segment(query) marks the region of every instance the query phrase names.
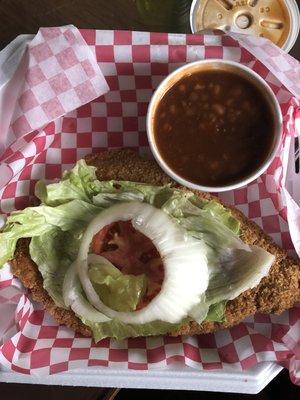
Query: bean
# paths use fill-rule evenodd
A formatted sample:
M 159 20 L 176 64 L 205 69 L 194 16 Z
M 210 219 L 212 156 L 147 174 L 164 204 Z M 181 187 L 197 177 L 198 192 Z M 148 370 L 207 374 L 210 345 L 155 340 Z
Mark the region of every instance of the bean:
M 236 122 L 237 118 L 237 114 L 235 109 L 229 109 L 228 114 L 228 118 L 229 122 L 233 123 Z
M 193 102 L 197 101 L 199 99 L 199 95 L 195 92 L 192 92 L 189 97 L 189 99 Z
M 166 112 L 162 112 L 160 115 L 160 116 L 162 119 L 166 117 Z
M 204 110 L 206 111 L 202 113 L 202 121 L 208 121 L 209 119 L 209 113 L 207 109 L 207 113 L 205 107 L 203 107 L 203 111 Z
M 221 93 L 221 86 L 219 84 L 215 84 L 213 90 L 214 95 L 217 96 Z
M 200 95 L 200 99 L 202 102 L 206 102 L 208 99 L 208 95 L 203 93 Z
M 238 97 L 242 94 L 242 90 L 241 87 L 237 86 L 233 88 L 230 92 L 230 93 L 232 96 L 237 98 Z
M 222 156 L 223 159 L 227 161 L 229 158 L 227 153 L 223 153 Z
M 195 86 L 195 90 L 203 90 L 205 87 L 205 85 L 203 84 L 197 83 Z
M 219 103 L 214 103 L 212 107 L 213 111 L 215 111 L 216 114 L 222 116 L 224 115 L 226 110 L 224 106 L 223 105 Z
M 243 101 L 241 106 L 243 110 L 248 111 L 252 110 L 251 109 L 251 105 L 250 102 L 246 100 L 247 101 Z
M 169 108 L 170 113 L 172 114 L 176 114 L 176 106 L 173 104 L 171 104 Z
M 229 98 L 225 101 L 225 105 L 227 106 L 231 106 L 233 104 L 234 100 L 233 98 Z
M 185 93 L 186 91 L 186 86 L 184 84 L 180 84 L 178 88 L 180 93 Z
M 184 108 L 187 106 L 187 101 L 183 100 L 181 103 Z
M 216 171 L 219 167 L 220 165 L 219 161 L 215 160 L 214 160 L 210 162 L 209 165 L 211 170 Z
M 170 132 L 172 128 L 172 126 L 168 123 L 167 122 L 163 124 L 163 131 L 168 132 Z
M 209 120 L 212 122 L 216 122 L 217 118 L 215 114 L 214 113 L 210 113 L 209 116 Z

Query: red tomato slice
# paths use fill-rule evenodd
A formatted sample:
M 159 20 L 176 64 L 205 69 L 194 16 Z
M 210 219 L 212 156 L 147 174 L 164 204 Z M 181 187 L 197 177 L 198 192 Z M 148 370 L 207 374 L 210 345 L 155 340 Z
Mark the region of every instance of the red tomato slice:
M 138 231 L 134 229 L 130 221 L 120 221 L 106 226 L 93 237 L 91 248 L 93 253 L 101 255 L 107 259 L 125 274 L 134 274 L 132 275 L 146 274 L 148 280 L 148 284 L 146 292 L 138 305 L 137 309 L 143 308 L 159 293 L 164 277 L 163 263 L 158 251 L 150 239 Z
M 106 226 L 93 237 L 92 243 L 91 245 L 93 253 L 96 254 L 100 255 L 100 254 L 103 249 L 105 243 L 105 239 L 107 235 L 112 227 L 113 224 L 111 224 Z

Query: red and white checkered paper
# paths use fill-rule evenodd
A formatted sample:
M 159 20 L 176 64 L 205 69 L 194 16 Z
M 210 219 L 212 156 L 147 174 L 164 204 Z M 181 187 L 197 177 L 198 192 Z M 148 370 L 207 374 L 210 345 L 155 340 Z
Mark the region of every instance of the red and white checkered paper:
M 78 60 L 72 56 L 67 63 L 64 58 L 52 54 L 61 52 L 60 43 L 65 31 L 57 28 L 40 29 L 37 46 L 32 42 L 28 50 L 26 81 L 17 102 L 9 133 L 10 142 L 0 161 L 10 174 L 0 173 L 3 187 L 0 193 L 0 207 L 3 214 L 28 206 L 37 179 L 60 178 L 64 170 L 72 167 L 78 159 L 89 153 L 120 147 L 130 147 L 144 154 L 149 154 L 145 123 L 148 103 L 153 91 L 165 76 L 184 63 L 205 58 L 223 58 L 243 63 L 259 73 L 269 84 L 279 100 L 284 117 L 284 130 L 280 152 L 266 173 L 260 178 L 246 187 L 223 194 L 222 198 L 229 204 L 233 204 L 270 234 L 278 244 L 289 250 L 293 248 L 287 221 L 287 203 L 282 193 L 284 188 L 290 200 L 296 202 L 292 197 L 292 189 L 285 184 L 293 173 L 287 174 L 288 152 L 295 135 L 295 118 L 299 118 L 300 78 L 300 64 L 267 41 L 239 36 L 232 37 L 219 32 L 203 35 L 193 35 L 115 31 L 80 30 L 84 44 L 77 29 L 68 27 L 70 42 L 62 41 L 63 51 L 70 55 L 75 48 L 93 52 L 109 86 L 109 92 L 100 98 L 97 86 L 105 87 L 95 65 L 90 61 L 92 68 L 81 65 L 93 90 L 76 90 L 79 84 L 77 72 L 70 74 L 70 59 L 78 66 Z M 200 370 L 219 369 L 234 371 L 246 369 L 262 361 L 275 361 L 290 369 L 292 381 L 300 383 L 300 356 L 299 351 L 300 329 L 300 306 L 296 307 L 280 316 L 258 315 L 231 329 L 212 334 L 189 337 L 155 337 L 131 339 L 120 341 L 106 339 L 95 344 L 91 338 L 84 338 L 63 326 L 60 326 L 31 299 L 30 295 L 10 273 L 9 267 L 4 267 L 0 273 L 0 363 L 12 370 L 28 374 L 52 374 L 78 367 L 107 366 L 116 365 L 131 369 L 149 369 L 163 367 L 174 362 L 180 362 Z M 67 96 L 68 90 L 72 90 L 73 96 Z M 292 229 L 297 231 L 296 220 Z

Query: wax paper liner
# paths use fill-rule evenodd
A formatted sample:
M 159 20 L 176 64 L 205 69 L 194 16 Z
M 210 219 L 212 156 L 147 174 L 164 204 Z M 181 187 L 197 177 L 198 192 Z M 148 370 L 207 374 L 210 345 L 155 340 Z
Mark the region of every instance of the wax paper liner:
M 192 35 L 118 31 L 80 30 L 84 43 L 75 27 L 42 29 L 29 47 L 20 63 L 25 79 L 14 84 L 20 86 L 8 130 L 1 133 L 5 149 L 0 158 L 2 186 L 0 201 L 1 212 L 5 214 L 29 204 L 36 181 L 41 178 L 51 179 L 61 177 L 62 172 L 88 153 L 121 147 L 130 147 L 141 154 L 150 155 L 146 136 L 145 117 L 152 92 L 166 75 L 184 63 L 205 58 L 229 59 L 245 64 L 261 75 L 269 84 L 279 100 L 284 118 L 284 129 L 279 153 L 267 172 L 260 178 L 243 188 L 222 194 L 223 201 L 235 206 L 260 225 L 279 244 L 292 252 L 291 231 L 296 249 L 299 253 L 299 197 L 297 193 L 297 184 L 299 164 L 295 155 L 297 148 L 297 118 L 299 121 L 300 64 L 265 39 L 214 32 L 203 35 Z M 9 266 L 0 271 L 1 334 L 0 361 L 5 368 L 28 374 L 51 374 L 79 367 L 105 366 L 116 365 L 128 369 L 147 369 L 163 367 L 174 362 L 180 362 L 200 370 L 206 369 L 242 370 L 264 361 L 274 361 L 289 368 L 292 381 L 300 384 L 299 353 L 299 334 L 300 306 L 278 316 L 270 315 L 257 315 L 233 328 L 212 334 L 189 337 L 156 337 L 131 339 L 120 341 L 105 339 L 96 344 L 89 338 L 84 338 L 56 322 L 35 303 L 10 272 Z M 75 105 L 69 91 L 74 95 L 74 86 L 78 85 L 77 73 L 72 74 L 72 56 L 65 64 L 64 57 L 57 58 L 61 39 L 71 55 L 73 48 L 93 52 L 110 88 L 108 93 L 98 98 L 106 89 L 96 64 L 89 59 L 94 75 L 89 67 L 83 68 L 94 90 L 75 92 L 79 99 Z M 65 29 L 74 40 L 65 44 Z M 64 78 L 56 79 L 57 74 L 63 74 Z M 99 82 L 93 85 L 95 74 Z M 51 106 L 44 106 L 49 100 Z

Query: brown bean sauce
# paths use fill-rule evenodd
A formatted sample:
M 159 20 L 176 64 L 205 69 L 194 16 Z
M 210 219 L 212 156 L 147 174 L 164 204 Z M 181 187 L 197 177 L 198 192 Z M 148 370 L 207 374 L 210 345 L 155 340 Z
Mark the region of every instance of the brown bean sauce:
M 228 71 L 200 71 L 184 77 L 172 86 L 163 96 L 158 105 L 154 115 L 154 138 L 159 152 L 166 163 L 173 171 L 182 177 L 194 183 L 210 186 L 218 186 L 230 184 L 245 178 L 258 168 L 268 155 L 272 144 L 274 128 L 274 123 L 269 105 L 261 92 L 250 82 L 244 78 Z

